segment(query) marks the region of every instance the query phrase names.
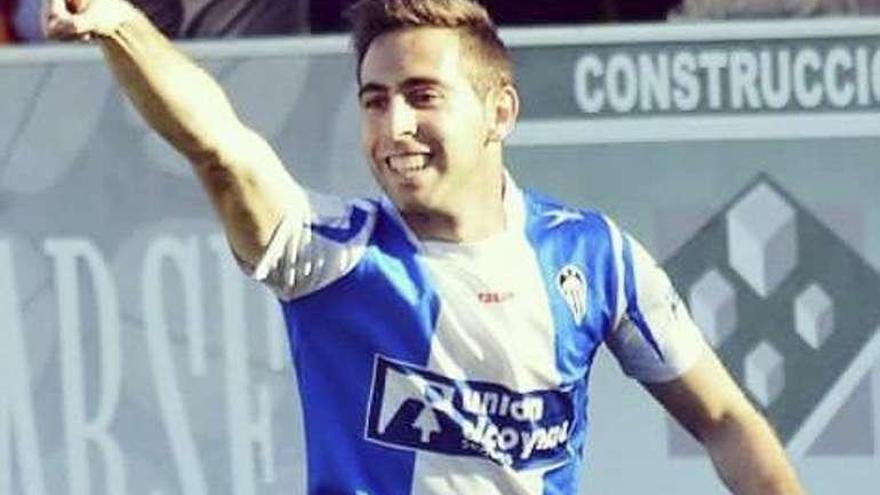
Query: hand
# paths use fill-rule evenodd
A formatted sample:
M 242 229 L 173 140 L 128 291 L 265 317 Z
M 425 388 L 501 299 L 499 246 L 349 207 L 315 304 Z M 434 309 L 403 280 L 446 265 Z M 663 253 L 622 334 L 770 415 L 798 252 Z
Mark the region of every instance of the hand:
M 62 40 L 88 40 L 97 35 L 109 36 L 120 25 L 132 19 L 138 15 L 138 11 L 125 0 L 44 0 L 41 19 L 44 33 L 47 39 Z

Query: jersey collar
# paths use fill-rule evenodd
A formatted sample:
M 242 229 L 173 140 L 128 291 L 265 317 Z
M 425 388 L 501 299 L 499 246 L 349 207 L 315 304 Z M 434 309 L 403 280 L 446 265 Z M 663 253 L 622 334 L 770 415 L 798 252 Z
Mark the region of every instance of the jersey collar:
M 381 197 L 381 207 L 403 230 L 411 244 L 416 247 L 419 251 L 432 254 L 481 252 L 500 242 L 504 242 L 512 236 L 520 235 L 525 229 L 525 202 L 523 193 L 507 170 L 504 170 L 504 189 L 503 204 L 505 215 L 505 227 L 503 231 L 486 239 L 473 242 L 455 242 L 428 240 L 420 240 L 403 219 L 399 211 L 390 198 L 384 193 Z

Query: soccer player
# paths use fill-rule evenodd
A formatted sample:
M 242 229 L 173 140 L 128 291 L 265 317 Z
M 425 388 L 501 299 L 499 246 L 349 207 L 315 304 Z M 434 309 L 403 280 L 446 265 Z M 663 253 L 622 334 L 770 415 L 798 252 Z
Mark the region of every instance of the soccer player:
M 792 495 L 803 493 L 781 446 L 768 424 L 744 397 L 700 335 L 665 274 L 634 239 L 597 211 L 573 208 L 520 188 L 504 168 L 503 142 L 514 126 L 520 107 L 509 56 L 484 8 L 468 0 L 360 0 L 352 8 L 363 148 L 384 195 L 377 199 L 345 199 L 312 193 L 296 183 L 267 143 L 239 120 L 220 87 L 202 70 L 178 52 L 138 11 L 122 0 L 49 0 L 45 29 L 53 38 L 97 38 L 120 83 L 149 123 L 189 159 L 225 226 L 232 249 L 246 271 L 277 291 L 286 319 L 303 406 L 310 494 L 575 494 L 578 488 L 587 426 L 588 377 L 595 352 L 606 343 L 626 373 L 636 379 L 705 446 L 722 480 L 735 494 Z

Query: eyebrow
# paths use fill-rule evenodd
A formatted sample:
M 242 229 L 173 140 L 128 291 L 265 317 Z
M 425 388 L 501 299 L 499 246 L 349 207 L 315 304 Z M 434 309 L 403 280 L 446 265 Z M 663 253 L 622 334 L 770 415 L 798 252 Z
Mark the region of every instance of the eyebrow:
M 387 86 L 376 83 L 366 83 L 361 86 L 358 91 L 358 99 L 363 98 L 364 95 L 368 93 L 382 92 L 386 92 L 388 88 Z
M 429 77 L 413 77 L 405 80 L 400 84 L 402 89 L 408 89 L 421 86 L 438 86 L 446 89 L 448 85 L 438 79 Z M 367 93 L 380 92 L 387 92 L 389 87 L 379 83 L 369 82 L 362 85 L 358 91 L 358 97 L 361 98 Z

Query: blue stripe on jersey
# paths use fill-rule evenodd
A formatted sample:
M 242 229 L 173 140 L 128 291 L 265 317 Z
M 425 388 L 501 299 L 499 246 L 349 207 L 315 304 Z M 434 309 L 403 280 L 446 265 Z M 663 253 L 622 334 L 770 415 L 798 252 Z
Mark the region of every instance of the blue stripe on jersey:
M 583 379 L 577 383 L 573 392 L 573 402 L 578 410 L 575 415 L 576 422 L 572 429 L 571 439 L 568 445 L 570 462 L 550 470 L 544 474 L 543 495 L 571 495 L 577 489 L 582 471 L 584 448 L 588 435 L 588 417 L 586 408 L 588 400 L 588 379 Z
M 557 365 L 564 382 L 571 383 L 584 379 L 588 373 L 595 353 L 607 334 L 615 318 L 617 277 L 610 234 L 605 220 L 597 212 L 578 210 L 579 218 L 550 227 L 555 215 L 548 214 L 566 208 L 531 191 L 524 195 L 527 210 L 526 235 L 538 258 L 556 330 Z M 574 264 L 586 277 L 587 289 L 587 311 L 583 322 L 578 326 L 559 286 L 558 276 L 563 267 Z
M 639 306 L 634 270 L 634 260 L 632 254 L 632 248 L 629 240 L 627 236 L 623 236 L 623 254 L 625 294 L 627 305 L 627 314 L 631 322 L 636 325 L 642 335 L 655 352 L 661 361 L 666 361 L 643 315 Z
M 364 257 L 353 271 L 324 289 L 299 299 L 283 304 L 288 326 L 303 409 L 308 466 L 308 490 L 310 494 L 336 494 L 405 495 L 411 491 L 414 453 L 386 447 L 364 440 L 366 419 L 375 356 L 379 354 L 405 362 L 424 365 L 428 362 L 431 338 L 439 312 L 439 299 L 423 266 L 417 261 L 415 250 L 399 226 L 379 208 L 377 222 Z M 380 335 L 374 329 L 383 329 Z
M 557 367 L 564 383 L 572 385 L 575 391 L 575 421 L 570 438 L 571 462 L 545 473 L 544 494 L 566 494 L 578 485 L 588 424 L 587 408 L 588 376 L 595 354 L 615 319 L 612 308 L 616 308 L 616 294 L 617 280 L 610 234 L 605 220 L 597 212 L 575 211 L 528 191 L 524 196 L 526 204 L 526 235 L 537 255 L 556 330 L 555 342 Z M 587 312 L 581 324 L 577 325 L 571 309 L 563 296 L 558 278 L 561 270 L 568 265 L 574 265 L 585 274 L 587 287 Z M 571 219 L 554 225 L 553 220 L 564 217 Z

